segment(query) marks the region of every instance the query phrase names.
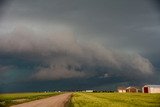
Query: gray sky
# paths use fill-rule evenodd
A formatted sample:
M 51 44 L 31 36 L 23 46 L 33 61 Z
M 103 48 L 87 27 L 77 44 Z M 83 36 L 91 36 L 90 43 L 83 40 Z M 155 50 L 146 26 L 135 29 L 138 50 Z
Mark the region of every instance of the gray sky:
M 11 85 L 18 85 L 15 87 L 20 87 L 25 82 L 26 82 L 35 81 L 35 83 L 30 85 L 34 91 L 37 87 L 32 87 L 36 84 L 49 83 L 69 84 L 63 87 L 67 89 L 73 89 L 75 88 L 70 86 L 70 79 L 75 79 L 79 85 L 75 89 L 83 89 L 88 87 L 80 85 L 85 84 L 95 89 L 109 87 L 112 89 L 119 85 L 126 85 L 131 84 L 140 85 L 152 83 L 157 85 L 160 80 L 156 81 L 155 78 L 157 79 L 160 75 L 159 70 L 159 56 L 160 52 L 159 48 L 160 32 L 159 30 L 160 26 L 159 18 L 160 18 L 158 1 L 154 0 L 123 0 L 119 1 L 115 0 L 33 0 L 8 0 L 0 2 L 0 15 L 1 13 L 0 22 L 0 74 L 1 72 L 0 87 L 5 91 L 24 91 L 25 89 L 16 88 Z M 40 89 L 61 89 L 57 84 L 55 87 L 51 87 L 47 86 Z M 80 81 L 82 80 L 90 81 L 88 82 Z M 96 84 L 90 84 L 90 82 L 94 82 Z M 25 81 L 23 77 L 27 77 Z M 10 90 L 7 88 L 11 86 Z M 18 76 L 22 77 L 17 79 Z

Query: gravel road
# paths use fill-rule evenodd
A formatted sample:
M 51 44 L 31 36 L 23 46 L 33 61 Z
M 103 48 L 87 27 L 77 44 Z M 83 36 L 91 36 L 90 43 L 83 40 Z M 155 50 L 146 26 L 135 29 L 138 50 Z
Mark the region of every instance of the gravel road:
M 71 96 L 71 93 L 67 93 L 63 94 L 47 98 L 38 100 L 25 103 L 12 106 L 10 107 L 65 107 L 66 104 L 69 100 Z

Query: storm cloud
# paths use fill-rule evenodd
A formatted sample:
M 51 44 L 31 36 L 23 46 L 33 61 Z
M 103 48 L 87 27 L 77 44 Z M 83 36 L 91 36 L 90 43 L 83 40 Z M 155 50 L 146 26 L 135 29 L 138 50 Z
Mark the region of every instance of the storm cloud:
M 159 47 L 160 34 L 159 29 L 160 28 L 159 19 L 160 18 L 158 1 L 144 0 L 122 0 L 120 1 L 114 0 L 46 0 L 2 0 L 0 3 L 0 79 L 0 89 L 7 90 L 26 90 L 30 87 L 35 90 L 42 89 L 46 86 L 48 90 L 55 88 L 60 89 L 70 89 L 75 86 L 79 89 L 84 89 L 92 87 L 96 89 L 102 87 L 106 88 L 108 87 L 112 87 L 111 84 L 116 86 L 123 84 L 128 85 L 128 84 L 132 85 L 156 84 L 160 82 L 159 77 L 160 65 L 159 56 L 160 52 Z M 66 86 L 60 88 L 59 84 Z M 46 84 L 54 84 L 52 88 L 51 85 Z M 23 85 L 25 84 L 31 84 L 29 85 Z M 26 87 L 23 89 L 20 87 Z
M 106 73 L 109 75 L 117 75 L 124 76 L 128 77 L 137 75 L 148 75 L 153 74 L 154 68 L 150 61 L 137 53 L 129 53 L 121 52 L 105 47 L 98 43 L 85 41 L 77 40 L 72 31 L 66 28 L 61 28 L 58 32 L 57 30 L 50 32 L 41 32 L 37 33 L 33 30 L 26 27 L 15 28 L 17 29 L 10 33 L 0 37 L 0 52 L 4 54 L 10 54 L 11 56 L 18 57 L 22 58 L 26 60 L 37 60 L 41 62 L 43 66 L 37 66 L 35 74 L 32 74 L 32 78 L 41 79 L 47 80 L 47 79 L 51 80 L 67 78 L 83 77 L 87 77 L 101 75 L 106 75 Z M 100 71 L 96 71 L 96 68 L 101 68 L 104 69 Z M 134 75 L 130 75 L 131 72 Z

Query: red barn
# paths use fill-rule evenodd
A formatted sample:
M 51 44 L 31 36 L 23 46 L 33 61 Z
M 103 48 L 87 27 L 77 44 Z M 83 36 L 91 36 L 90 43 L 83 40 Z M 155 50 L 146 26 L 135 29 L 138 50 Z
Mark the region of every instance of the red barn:
M 160 93 L 160 85 L 146 85 L 142 87 L 142 92 L 145 93 Z
M 139 90 L 135 87 L 128 87 L 127 89 L 126 87 L 126 92 L 137 93 L 138 91 Z

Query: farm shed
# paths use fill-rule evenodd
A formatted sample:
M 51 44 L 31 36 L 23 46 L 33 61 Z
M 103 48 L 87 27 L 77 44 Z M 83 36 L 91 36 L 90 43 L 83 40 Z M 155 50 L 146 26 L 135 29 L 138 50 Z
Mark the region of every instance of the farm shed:
M 117 89 L 119 93 L 126 93 L 126 88 L 124 87 L 118 87 L 118 89 Z
M 126 92 L 137 93 L 138 92 L 138 88 L 134 87 L 127 87 L 126 90 Z
M 146 85 L 142 87 L 142 92 L 145 93 L 160 93 L 160 85 Z
M 86 90 L 86 92 L 93 92 L 93 90 Z

